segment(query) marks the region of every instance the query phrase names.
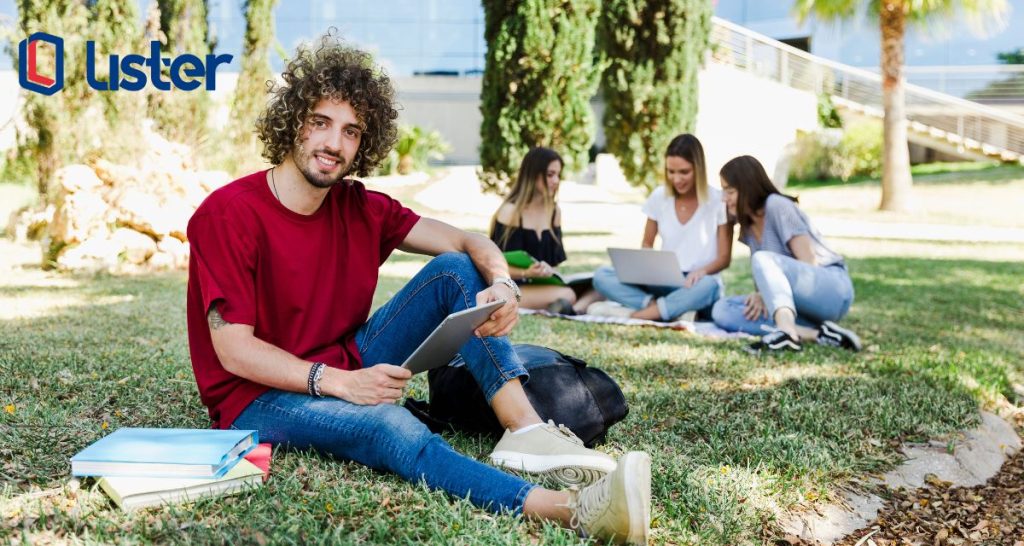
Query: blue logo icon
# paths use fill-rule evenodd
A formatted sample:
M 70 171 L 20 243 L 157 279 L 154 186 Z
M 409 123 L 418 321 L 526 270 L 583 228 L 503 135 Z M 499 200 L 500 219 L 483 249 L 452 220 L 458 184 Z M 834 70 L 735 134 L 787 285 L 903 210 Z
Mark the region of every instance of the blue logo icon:
M 45 95 L 52 95 L 64 88 L 64 42 L 62 38 L 42 32 L 35 32 L 19 43 L 19 83 L 24 88 Z M 38 47 L 40 43 L 51 44 L 54 50 L 54 72 L 52 76 L 43 73 L 40 69 L 39 64 L 40 60 Z

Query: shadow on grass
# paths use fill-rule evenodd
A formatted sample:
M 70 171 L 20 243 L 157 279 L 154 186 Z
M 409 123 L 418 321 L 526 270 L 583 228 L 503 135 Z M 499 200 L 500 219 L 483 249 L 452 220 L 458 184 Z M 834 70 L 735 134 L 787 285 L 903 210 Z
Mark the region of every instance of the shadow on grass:
M 879 469 L 895 459 L 895 443 L 905 439 L 922 439 L 967 426 L 975 419 L 979 388 L 1005 392 L 1010 373 L 1020 373 L 1024 319 L 1020 306 L 1022 263 L 904 258 L 851 259 L 858 300 L 848 321 L 875 348 L 858 355 L 813 346 L 796 357 L 756 359 L 740 352 L 738 342 L 720 342 L 673 331 L 591 325 L 531 317 L 524 318 L 512 340 L 548 345 L 583 358 L 611 374 L 622 386 L 632 409 L 626 420 L 612 429 L 606 450 L 646 449 L 654 456 L 655 536 L 674 541 L 731 544 L 757 537 L 770 504 L 787 506 L 856 473 Z M 69 456 L 109 431 L 124 426 L 207 427 L 208 421 L 192 378 L 185 327 L 185 278 L 178 274 L 152 277 L 97 277 L 59 294 L 80 294 L 83 305 L 53 309 L 44 316 L 0 321 L 0 390 L 15 412 L 0 412 L 0 458 L 11 463 L 0 467 L 2 483 L 23 491 L 30 483 L 52 487 L 66 481 Z M 360 496 L 362 473 L 351 465 L 324 461 L 320 483 L 335 494 Z M 306 498 L 304 485 L 257 498 L 253 502 L 281 515 L 264 517 L 267 536 L 298 508 L 275 509 L 279 500 L 289 507 Z M 213 529 L 223 515 L 210 503 L 193 532 L 221 536 Z M 382 305 L 386 294 L 401 289 L 407 278 L 381 277 L 373 304 Z M 422 496 L 393 479 L 369 478 L 415 503 Z M 34 298 L 46 295 L 30 286 L 0 287 L 0 296 Z M 279 479 L 289 480 L 302 455 L 282 455 Z M 485 454 L 477 438 L 454 437 L 453 444 L 477 456 Z M 348 530 L 376 520 L 360 507 L 349 516 Z M 730 284 L 741 285 L 747 270 L 739 267 L 726 273 Z M 146 536 L 162 526 L 158 522 L 138 525 L 134 536 Z M 425 261 L 422 257 L 395 255 L 392 259 Z M 238 520 L 237 509 L 226 512 L 228 521 Z M 313 517 L 308 530 L 323 530 Z M 110 295 L 133 296 L 110 303 Z M 375 507 L 382 498 L 363 499 Z

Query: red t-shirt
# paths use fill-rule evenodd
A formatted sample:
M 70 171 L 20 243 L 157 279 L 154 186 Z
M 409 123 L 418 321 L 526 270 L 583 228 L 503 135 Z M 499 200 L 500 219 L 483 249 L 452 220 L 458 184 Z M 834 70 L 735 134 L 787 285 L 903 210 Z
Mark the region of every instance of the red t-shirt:
M 192 364 L 202 402 L 207 406 L 214 427 L 227 428 L 251 402 L 270 388 L 244 379 L 225 370 L 214 351 L 206 314 L 214 302 L 226 322 L 254 326 L 254 336 L 308 361 L 317 361 L 342 369 L 359 369 L 362 364 L 353 336 L 368 318 L 380 266 L 413 228 L 420 217 L 387 195 L 365 189 L 361 182 L 340 183 L 331 188 L 321 207 L 309 217 L 287 209 L 275 198 L 266 181 L 266 170 L 236 180 L 210 194 L 192 217 L 187 229 L 191 250 L 187 300 L 188 334 Z

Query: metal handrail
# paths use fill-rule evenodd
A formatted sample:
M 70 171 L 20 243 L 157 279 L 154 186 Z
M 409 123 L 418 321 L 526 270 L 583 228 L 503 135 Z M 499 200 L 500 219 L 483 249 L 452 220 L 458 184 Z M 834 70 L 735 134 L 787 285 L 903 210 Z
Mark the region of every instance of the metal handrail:
M 717 17 L 713 17 L 711 57 L 716 60 L 776 81 L 784 85 L 818 94 L 827 93 L 846 102 L 861 104 L 869 111 L 880 110 L 882 103 L 881 76 L 873 72 L 821 58 Z M 961 147 L 965 143 L 978 143 L 1024 156 L 1024 117 L 1000 109 L 952 96 L 912 84 L 905 84 L 906 119 L 957 136 Z

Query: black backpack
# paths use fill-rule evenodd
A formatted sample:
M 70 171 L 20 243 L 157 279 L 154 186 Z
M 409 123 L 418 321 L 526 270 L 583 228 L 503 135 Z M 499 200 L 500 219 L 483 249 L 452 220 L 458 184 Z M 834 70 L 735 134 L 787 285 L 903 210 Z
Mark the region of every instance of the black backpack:
M 531 376 L 524 386 L 526 395 L 541 418 L 565 425 L 590 447 L 603 441 L 609 428 L 627 415 L 628 409 L 623 393 L 616 383 L 602 370 L 586 366 L 586 362 L 548 348 L 526 344 L 518 344 L 513 347 Z M 503 430 L 475 380 L 463 364 L 461 356 L 456 356 L 450 365 L 429 371 L 428 379 L 430 391 L 429 404 L 418 400 L 408 399 L 404 405 L 433 431 L 451 430 L 500 436 Z

